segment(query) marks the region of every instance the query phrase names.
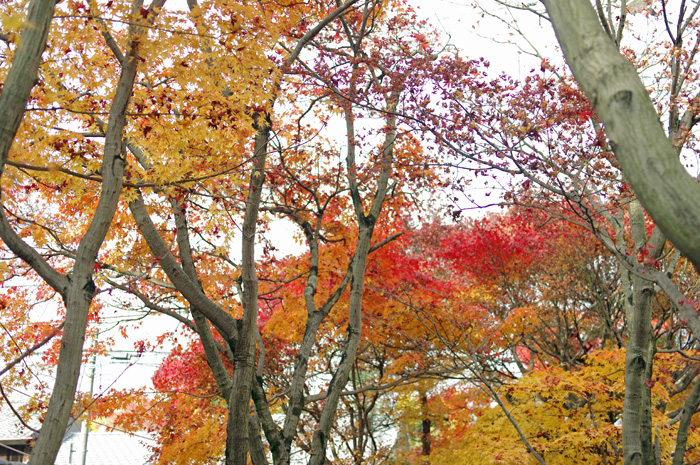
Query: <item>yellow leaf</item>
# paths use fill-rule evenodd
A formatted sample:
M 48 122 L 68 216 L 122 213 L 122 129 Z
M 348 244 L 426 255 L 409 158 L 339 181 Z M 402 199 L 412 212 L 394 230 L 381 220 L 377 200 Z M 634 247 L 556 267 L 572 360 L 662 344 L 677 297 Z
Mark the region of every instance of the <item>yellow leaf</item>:
M 4 14 L 0 15 L 0 21 L 2 24 L 3 30 L 7 32 L 18 32 L 24 26 L 25 20 L 25 15 L 23 11 L 20 11 L 9 14 Z

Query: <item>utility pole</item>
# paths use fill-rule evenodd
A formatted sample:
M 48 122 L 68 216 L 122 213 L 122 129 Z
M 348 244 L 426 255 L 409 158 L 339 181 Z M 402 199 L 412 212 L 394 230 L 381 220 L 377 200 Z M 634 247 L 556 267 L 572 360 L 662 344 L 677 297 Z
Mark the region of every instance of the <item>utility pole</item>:
M 86 465 L 88 437 L 89 430 L 88 425 L 89 421 L 86 415 L 81 424 L 80 438 L 79 461 L 79 465 Z M 93 396 L 94 380 L 95 376 L 97 352 L 95 352 L 91 358 L 88 367 L 89 391 L 90 398 L 94 397 Z M 97 334 L 94 335 L 93 342 L 93 348 L 97 349 L 98 339 Z

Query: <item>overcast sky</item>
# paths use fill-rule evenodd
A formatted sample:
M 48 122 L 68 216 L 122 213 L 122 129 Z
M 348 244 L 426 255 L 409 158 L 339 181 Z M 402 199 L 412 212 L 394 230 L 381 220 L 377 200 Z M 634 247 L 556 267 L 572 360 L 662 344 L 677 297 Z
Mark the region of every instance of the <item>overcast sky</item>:
M 524 76 L 534 67 L 539 65 L 540 60 L 518 49 L 518 47 L 531 53 L 533 45 L 544 56 L 559 62 L 560 53 L 553 33 L 549 24 L 530 12 L 508 12 L 497 7 L 495 2 L 483 1 L 482 6 L 492 13 L 492 17 L 475 7 L 471 1 L 463 0 L 410 0 L 420 14 L 431 22 L 436 29 L 444 31 L 450 36 L 450 41 L 463 51 L 465 55 L 471 58 L 484 57 L 490 61 L 492 71 L 497 72 L 505 72 L 515 77 Z M 522 37 L 513 30 L 508 29 L 507 23 L 515 21 L 527 38 Z

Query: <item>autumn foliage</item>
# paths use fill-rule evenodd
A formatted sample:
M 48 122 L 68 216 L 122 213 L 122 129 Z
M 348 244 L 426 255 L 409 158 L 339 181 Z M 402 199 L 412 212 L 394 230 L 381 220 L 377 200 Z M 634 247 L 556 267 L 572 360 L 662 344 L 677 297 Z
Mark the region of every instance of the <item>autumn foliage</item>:
M 486 58 L 467 59 L 404 0 L 210 2 L 34 0 L 1 2 L 0 130 L 0 252 L 1 404 L 20 419 L 38 418 L 43 423 L 30 464 L 53 462 L 67 423 L 79 418 L 117 430 L 152 435 L 151 462 L 158 464 L 434 464 L 690 464 L 698 461 L 699 339 L 697 272 L 648 215 L 629 184 L 595 108 L 564 68 L 544 59 L 521 78 L 493 74 Z M 689 164 L 697 145 L 697 43 L 684 38 L 700 26 L 682 3 L 676 18 L 662 1 L 663 16 L 637 4 L 634 10 L 673 39 L 640 51 L 621 45 L 611 13 L 599 8 L 599 20 L 622 53 L 655 84 L 648 90 L 678 156 Z M 134 389 L 79 392 L 79 369 L 91 356 L 104 357 L 127 343 L 136 353 L 167 352 L 152 378 Z M 471 189 L 482 182 L 500 208 L 469 217 L 465 207 L 479 204 Z M 627 11 L 616 12 L 621 32 Z M 14 409 L 18 394 L 30 398 Z

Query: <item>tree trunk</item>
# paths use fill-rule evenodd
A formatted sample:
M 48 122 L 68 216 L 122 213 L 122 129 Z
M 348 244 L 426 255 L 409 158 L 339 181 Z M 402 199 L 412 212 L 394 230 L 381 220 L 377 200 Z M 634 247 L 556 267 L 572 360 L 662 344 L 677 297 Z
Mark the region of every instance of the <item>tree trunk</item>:
M 237 341 L 233 341 L 234 349 L 234 369 L 229 409 L 226 446 L 226 465 L 246 465 L 248 456 L 250 402 L 255 360 L 255 346 L 254 337 L 257 323 L 258 305 L 258 281 L 255 268 L 254 249 L 258 214 L 261 200 L 262 188 L 265 175 L 265 166 L 267 147 L 270 131 L 269 122 L 258 115 L 256 123 L 258 132 L 255 137 L 255 149 L 245 214 L 242 231 L 242 269 L 241 273 L 243 292 L 242 300 L 243 314 Z
M 0 98 L 0 176 L 3 174 L 9 151 L 24 115 L 26 105 L 37 78 L 38 69 L 41 63 L 41 56 L 45 48 L 51 22 L 54 14 L 56 0 L 33 0 L 29 2 L 27 16 L 27 26 L 23 27 L 17 49 L 9 72 L 4 82 Z
M 672 465 L 683 465 L 688 438 L 688 432 L 692 418 L 700 404 L 700 377 L 696 378 L 694 386 L 684 405 L 681 419 L 679 424 L 675 449 L 674 452 Z
M 420 398 L 421 410 L 422 414 L 421 429 L 421 446 L 422 454 L 424 458 L 423 463 L 429 464 L 429 456 L 431 452 L 431 421 L 429 417 L 427 393 L 421 391 Z
M 696 267 L 700 267 L 700 209 L 700 187 L 696 181 L 685 169 L 678 158 L 676 150 L 666 136 L 647 91 L 632 64 L 618 52 L 616 46 L 602 28 L 591 3 L 585 0 L 543 0 L 567 62 L 574 76 L 593 106 L 604 125 L 612 147 L 625 175 L 642 204 L 659 227 Z
M 653 361 L 649 359 L 650 352 L 649 347 L 651 343 L 651 312 L 653 293 L 651 283 L 638 277 L 633 276 L 633 303 L 627 317 L 629 337 L 626 353 L 625 366 L 625 391 L 622 434 L 624 461 L 625 465 L 644 465 L 650 451 L 652 457 L 650 424 L 644 421 L 644 415 L 649 389 L 645 384 L 647 380 L 646 375 Z
M 626 351 L 625 372 L 625 393 L 622 431 L 624 464 L 654 465 L 654 452 L 651 416 L 651 390 L 648 383 L 652 376 L 655 347 L 652 331 L 652 310 L 655 291 L 653 283 L 637 275 L 632 275 L 631 290 L 626 288 L 627 299 L 626 312 L 629 337 Z M 656 227 L 650 238 L 647 238 L 644 210 L 636 199 L 630 202 L 628 206 L 630 228 L 636 253 L 645 248 L 652 259 L 658 259 L 662 254 L 666 238 Z M 621 227 L 617 233 L 620 238 L 624 232 Z
M 356 149 L 354 118 L 351 108 L 346 108 L 346 123 L 348 144 L 347 173 L 349 189 L 359 228 L 357 245 L 351 267 L 351 288 L 348 306 L 348 318 L 347 337 L 344 344 L 340 363 L 329 385 L 328 392 L 316 432 L 313 435 L 309 465 L 323 465 L 326 460 L 326 448 L 341 393 L 348 381 L 360 341 L 362 324 L 362 303 L 366 266 L 374 229 L 385 201 L 393 165 L 394 146 L 396 135 L 396 118 L 395 113 L 399 97 L 399 91 L 393 91 L 387 98 L 387 111 L 386 134 L 383 144 L 380 173 L 378 178 L 376 191 L 367 215 L 365 212 L 363 202 L 357 182 Z
M 78 247 L 73 269 L 67 278 L 68 284 L 62 296 L 66 307 L 65 331 L 62 340 L 55 382 L 46 417 L 29 461 L 29 465 L 46 465 L 54 462 L 68 422 L 78 381 L 89 308 L 96 290 L 92 277 L 97 255 L 111 224 L 119 199 L 123 180 L 124 154 L 123 132 L 126 124 L 126 111 L 130 101 L 138 64 L 137 42 L 129 40 L 129 50 L 122 63 L 122 69 L 110 110 L 108 127 L 106 132 L 102 168 L 102 186 L 97 207 L 89 226 Z M 140 25 L 132 24 L 129 29 L 129 37 L 134 38 L 140 31 Z M 154 17 L 164 0 L 154 1 L 149 12 L 156 11 L 150 19 Z M 132 7 L 135 12 L 141 8 L 141 3 L 137 0 Z M 9 241 L 17 241 L 10 233 Z

